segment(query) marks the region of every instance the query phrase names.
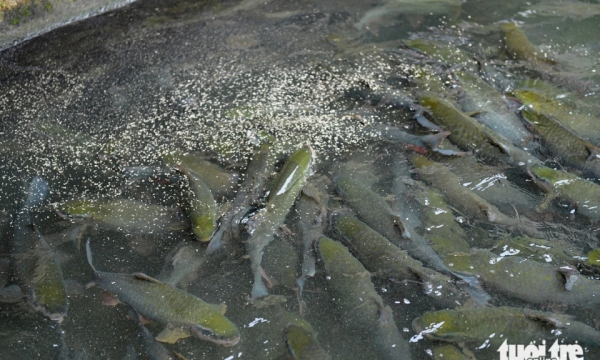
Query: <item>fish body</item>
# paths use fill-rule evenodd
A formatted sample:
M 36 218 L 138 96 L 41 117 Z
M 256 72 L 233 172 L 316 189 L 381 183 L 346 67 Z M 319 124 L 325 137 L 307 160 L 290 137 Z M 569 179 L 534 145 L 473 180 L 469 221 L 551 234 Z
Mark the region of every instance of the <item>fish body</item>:
M 423 267 L 421 262 L 410 257 L 406 251 L 400 249 L 384 237 L 354 217 L 348 216 L 340 212 L 335 212 L 331 217 L 332 226 L 335 232 L 345 240 L 355 252 L 359 261 L 372 273 L 382 274 L 387 277 L 392 277 L 399 281 L 408 280 L 422 280 L 424 293 L 440 303 L 456 305 L 456 300 L 464 294 L 455 287 L 451 278 L 434 270 Z
M 144 354 L 151 360 L 173 360 L 175 359 L 170 351 L 166 349 L 164 345 L 157 341 L 154 336 L 142 323 L 140 316 L 135 311 L 131 310 L 129 313 L 129 317 L 130 317 L 135 321 L 138 326 L 138 339 Z
M 272 142 L 268 141 L 262 143 L 247 166 L 245 177 L 234 199 L 229 211 L 227 211 L 221 219 L 221 223 L 219 228 L 214 234 L 206 250 L 207 254 L 211 254 L 217 250 L 222 246 L 222 238 L 229 232 L 233 231 L 239 224 L 242 218 L 250 209 L 251 205 L 257 203 L 264 192 L 267 185 L 267 181 L 271 176 L 275 163 L 275 153 Z
M 425 135 L 415 135 L 407 133 L 396 127 L 384 125 L 385 124 L 377 124 L 364 129 L 368 134 L 374 137 L 391 143 L 398 144 L 414 149 L 418 152 L 439 151 L 438 147 L 446 137 L 450 136 L 450 132 L 441 132 L 437 134 Z
M 384 305 L 383 301 L 376 291 L 370 279 L 370 274 L 357 259 L 353 257 L 345 246 L 334 240 L 321 236 L 317 246 L 332 288 L 336 295 L 336 305 L 340 310 L 346 327 L 355 331 L 360 331 L 371 338 L 380 351 L 379 358 L 400 359 L 411 359 L 407 340 L 403 339 L 394 322 L 391 309 Z
M 451 204 L 455 206 L 464 214 L 480 221 L 505 225 L 518 228 L 531 236 L 535 236 L 539 235 L 535 228 L 522 220 L 511 218 L 501 212 L 498 208 L 491 204 L 467 187 L 463 186 L 460 177 L 451 172 L 444 164 L 434 162 L 420 155 L 416 155 L 410 159 L 416 167 L 416 170 L 422 179 L 441 192 Z
M 591 280 L 572 272 L 569 266 L 558 267 L 517 256 L 499 256 L 487 250 L 474 249 L 467 253 L 459 253 L 449 254 L 447 258 L 452 270 L 461 273 L 476 275 L 487 286 L 507 295 L 537 304 L 559 303 L 587 308 L 596 308 L 600 302 L 600 283 L 596 280 Z M 569 284 L 570 290 L 566 289 Z
M 187 203 L 187 213 L 190 218 L 192 225 L 192 230 L 198 240 L 203 241 L 209 241 L 216 227 L 216 218 L 217 208 L 215 200 L 210 190 L 199 174 L 185 167 L 181 166 L 180 168 L 184 174 L 189 178 L 189 189 Z
M 414 320 L 412 325 L 415 332 L 420 332 L 433 325 L 437 325 L 435 331 L 422 333 L 428 338 L 456 343 L 464 343 L 477 346 L 486 341 L 495 349 L 505 341 L 527 344 L 533 341 L 545 340 L 551 344 L 553 339 L 557 339 L 562 343 L 579 343 L 595 347 L 600 346 L 600 333 L 586 324 L 576 321 L 567 315 L 538 311 L 529 309 L 509 307 L 487 307 L 473 310 L 444 310 L 425 313 Z M 492 334 L 502 334 L 502 336 L 492 336 Z
M 88 261 L 94 273 L 95 283 L 104 290 L 113 294 L 121 301 L 129 305 L 137 312 L 145 317 L 153 320 L 170 328 L 179 329 L 190 335 L 225 346 L 232 346 L 238 343 L 240 339 L 240 333 L 236 326 L 228 319 L 213 305 L 207 303 L 195 296 L 141 273 L 130 274 L 112 273 L 97 271 L 92 264 L 92 255 L 88 240 L 86 246 Z
M 366 186 L 348 177 L 342 177 L 337 180 L 337 192 L 342 196 L 349 206 L 356 211 L 359 217 L 369 226 L 400 248 L 407 251 L 410 256 L 416 259 L 438 271 L 448 273 L 450 272 L 447 267 L 439 256 L 431 247 L 425 239 L 419 235 L 411 228 L 399 217 L 395 215 L 390 207 L 381 197 Z
M 479 113 L 476 118 L 478 122 L 486 126 L 496 133 L 512 142 L 515 146 L 524 145 L 530 136 L 530 134 L 514 111 L 509 108 L 506 102 L 498 91 L 479 77 L 466 72 L 459 72 L 455 75 L 460 79 L 461 93 L 458 102 L 461 106 L 463 111 L 468 113 L 475 112 Z
M 41 204 L 48 194 L 48 183 L 37 175 L 30 183 L 25 204 L 18 212 L 15 218 L 11 252 L 14 270 L 19 285 L 26 296 L 28 301 L 36 310 L 40 311 L 50 319 L 61 323 L 68 310 L 68 300 L 62 271 L 52 250 L 35 227 L 29 212 Z
M 290 209 L 298 196 L 310 174 L 310 170 L 314 155 L 311 147 L 302 147 L 289 157 L 280 173 L 270 189 L 265 208 L 248 221 L 247 227 L 250 237 L 246 245 L 246 249 L 251 261 L 251 267 L 254 277 L 254 282 L 251 293 L 253 298 L 257 298 L 269 295 L 262 279 L 261 263 L 263 255 L 263 250 L 273 239 L 275 232 L 284 221 Z
M 600 155 L 600 149 L 589 142 L 583 139 L 567 128 L 550 115 L 543 114 L 524 107 L 520 112 L 527 124 L 535 134 L 539 135 L 542 140 L 542 145 L 547 149 L 555 156 L 559 156 L 566 165 L 584 168 L 588 160 L 592 160 Z
M 189 228 L 189 222 L 181 217 L 181 213 L 174 209 L 158 205 L 148 204 L 140 201 L 124 199 L 116 199 L 114 200 L 72 200 L 67 202 L 59 207 L 60 211 L 72 216 L 79 216 L 100 222 L 112 228 L 129 231 L 151 234 L 165 232 L 171 230 L 177 230 Z
M 315 335 L 306 329 L 305 327 L 299 326 L 293 323 L 289 323 L 285 329 L 285 341 L 288 352 L 294 360 L 328 360 L 332 358 L 321 348 Z
M 557 196 L 577 206 L 577 212 L 593 220 L 600 220 L 600 209 L 597 207 L 600 206 L 600 187 L 597 183 L 584 179 L 565 171 L 557 170 L 541 165 L 535 165 L 530 167 L 530 171 L 535 183 L 545 190 L 549 192 L 549 200 Z

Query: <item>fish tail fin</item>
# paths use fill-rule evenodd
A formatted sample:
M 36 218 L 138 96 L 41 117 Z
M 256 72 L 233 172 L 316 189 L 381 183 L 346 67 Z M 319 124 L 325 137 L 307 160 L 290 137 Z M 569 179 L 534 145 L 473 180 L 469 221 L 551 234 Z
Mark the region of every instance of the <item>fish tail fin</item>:
M 27 192 L 27 198 L 24 205 L 27 209 L 38 206 L 48 197 L 49 187 L 48 183 L 45 179 L 38 175 L 36 175 L 32 180 L 29 185 Z
M 97 273 L 97 271 L 95 267 L 93 265 L 91 248 L 90 247 L 90 238 L 88 238 L 86 242 L 86 253 L 88 262 L 94 273 Z

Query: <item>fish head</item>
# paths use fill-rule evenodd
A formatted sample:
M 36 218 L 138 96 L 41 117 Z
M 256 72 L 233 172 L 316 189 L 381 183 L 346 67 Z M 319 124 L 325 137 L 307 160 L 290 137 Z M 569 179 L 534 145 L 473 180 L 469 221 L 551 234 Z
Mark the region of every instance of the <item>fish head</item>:
M 240 339 L 240 333 L 236 326 L 227 318 L 215 310 L 215 312 L 208 316 L 200 323 L 193 324 L 189 326 L 188 331 L 195 337 L 225 346 L 232 346 L 237 344 Z
M 309 346 L 313 343 L 315 343 L 315 339 L 313 335 L 308 330 L 303 327 L 293 323 L 291 323 L 286 326 L 285 331 L 285 342 L 287 350 L 291 354 L 293 358 L 299 358 L 299 355 L 305 347 Z
M 539 186 L 545 190 L 549 191 L 553 188 L 554 184 L 559 181 L 567 179 L 565 175 L 560 171 L 538 164 L 534 164 L 528 168 L 528 172 L 534 182 Z
M 349 216 L 340 210 L 336 210 L 331 213 L 330 218 L 330 222 L 335 233 L 347 239 L 349 234 L 356 234 L 360 229 L 360 223 L 358 219 Z

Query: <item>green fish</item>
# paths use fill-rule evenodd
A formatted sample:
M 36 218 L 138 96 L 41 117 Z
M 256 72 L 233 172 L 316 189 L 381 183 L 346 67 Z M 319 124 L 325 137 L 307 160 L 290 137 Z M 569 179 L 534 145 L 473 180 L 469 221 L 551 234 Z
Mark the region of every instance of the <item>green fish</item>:
M 592 220 L 596 220 L 600 219 L 600 190 L 600 186 L 596 183 L 579 177 L 573 174 L 560 170 L 555 170 L 548 167 L 536 164 L 529 169 L 531 176 L 535 183 L 548 193 L 548 195 L 544 202 L 540 205 L 540 209 L 545 209 L 551 200 L 558 197 L 576 206 L 578 212 Z
M 88 238 L 86 245 L 87 259 L 93 271 L 96 285 L 113 294 L 121 301 L 129 305 L 137 312 L 147 318 L 166 326 L 165 330 L 157 336 L 158 341 L 175 342 L 181 338 L 192 336 L 218 344 L 231 347 L 240 341 L 240 333 L 236 326 L 223 315 L 225 308 L 224 304 L 220 309 L 190 294 L 142 273 L 126 274 L 102 272 L 95 269 L 92 263 L 92 255 Z
M 309 331 L 304 327 L 291 323 L 286 326 L 284 333 L 285 333 L 285 339 L 286 347 L 290 356 L 295 360 L 329 360 L 331 358 L 320 346 L 314 334 Z
M 337 192 L 343 197 L 347 204 L 355 210 L 360 218 L 369 226 L 400 248 L 407 251 L 410 256 L 441 272 L 450 273 L 447 267 L 439 256 L 431 247 L 426 240 L 419 235 L 402 220 L 399 216 L 395 215 L 389 205 L 378 195 L 366 186 L 352 179 L 346 177 L 342 177 L 337 180 Z
M 427 312 L 414 320 L 412 324 L 413 330 L 432 340 L 438 340 L 456 343 L 463 343 L 482 348 L 482 344 L 490 344 L 491 348 L 496 349 L 505 341 L 522 344 L 528 344 L 533 341 L 545 340 L 551 343 L 557 338 L 561 343 L 578 343 L 596 347 L 600 347 L 600 332 L 585 324 L 577 321 L 567 315 L 538 311 L 529 309 L 509 307 L 486 307 L 472 310 L 446 310 Z
M 600 283 L 596 280 L 591 280 L 579 274 L 573 266 L 567 265 L 558 267 L 513 255 L 500 256 L 484 249 L 474 249 L 467 253 L 459 253 L 449 254 L 446 258 L 451 269 L 456 272 L 478 276 L 484 285 L 510 296 L 532 303 L 545 305 L 549 303 L 559 303 L 587 308 L 596 308 L 600 302 Z
M 424 293 L 432 298 L 443 306 L 455 306 L 465 300 L 465 293 L 458 289 L 451 278 L 434 270 L 423 267 L 421 262 L 410 257 L 406 251 L 402 250 L 378 233 L 356 218 L 344 214 L 338 211 L 332 214 L 331 221 L 333 230 L 343 238 L 355 252 L 359 261 L 372 273 L 382 274 L 387 277 L 392 277 L 398 280 L 421 280 Z
M 407 341 L 403 339 L 394 322 L 391 308 L 384 305 L 382 298 L 377 293 L 370 279 L 370 274 L 357 259 L 352 256 L 346 247 L 337 241 L 321 236 L 318 241 L 317 245 L 320 255 L 324 262 L 325 268 L 331 287 L 336 295 L 335 304 L 340 310 L 343 321 L 346 327 L 355 331 L 359 331 L 370 337 L 380 351 L 378 358 L 401 359 L 411 359 L 410 352 Z
M 555 64 L 555 62 L 547 57 L 531 43 L 524 32 L 515 23 L 511 22 L 507 23 L 504 23 L 500 25 L 501 30 L 503 31 L 506 49 L 512 59 L 528 61 L 534 64 L 539 65 L 548 66 L 548 64 Z
M 217 250 L 222 247 L 222 240 L 224 236 L 232 236 L 231 232 L 235 230 L 240 224 L 242 217 L 251 209 L 251 205 L 258 202 L 260 197 L 264 193 L 267 181 L 270 177 L 275 165 L 276 156 L 271 140 L 262 143 L 248 164 L 243 182 L 238 190 L 229 210 L 225 213 L 221 219 L 219 228 L 212 237 L 206 251 L 208 256 Z
M 59 206 L 59 211 L 74 217 L 82 217 L 97 221 L 116 229 L 151 234 L 165 232 L 171 230 L 179 230 L 189 228 L 189 223 L 178 209 L 174 209 L 158 205 L 147 204 L 140 201 L 125 199 L 101 200 L 71 200 Z
M 264 209 L 248 220 L 247 227 L 250 237 L 246 245 L 246 249 L 251 261 L 251 267 L 254 277 L 254 281 L 251 294 L 253 298 L 259 298 L 269 294 L 262 280 L 263 274 L 261 263 L 263 255 L 263 250 L 273 239 L 275 232 L 284 221 L 293 204 L 303 188 L 310 173 L 310 169 L 314 159 L 314 153 L 310 145 L 301 148 L 289 157 L 279 175 L 270 188 Z
M 209 241 L 215 230 L 216 224 L 217 206 L 211 191 L 204 182 L 200 175 L 181 165 L 180 170 L 189 178 L 189 189 L 187 203 L 187 213 L 190 218 L 192 225 L 192 230 L 198 240 L 203 241 Z
M 62 270 L 58 263 L 52 250 L 41 235 L 33 223 L 30 212 L 40 205 L 48 196 L 48 182 L 37 175 L 30 183 L 27 193 L 27 198 L 22 208 L 17 213 L 15 218 L 11 252 L 14 272 L 18 283 L 27 298 L 28 303 L 36 310 L 41 312 L 50 319 L 61 323 L 67 313 L 69 304 Z
M 467 187 L 463 186 L 460 177 L 451 172 L 444 164 L 434 162 L 421 155 L 415 155 L 411 159 L 421 179 L 440 191 L 444 195 L 448 201 L 464 214 L 480 221 L 504 225 L 520 229 L 527 234 L 531 236 L 540 236 L 540 233 L 535 229 L 537 225 L 524 219 L 517 219 L 511 218 L 501 212 L 498 208 L 491 204 Z
M 553 116 L 543 114 L 527 108 L 521 109 L 521 114 L 526 121 L 526 123 L 531 129 L 533 133 L 539 135 L 542 141 L 542 145 L 554 155 L 560 157 L 566 165 L 584 168 L 587 161 L 600 157 L 600 149 L 594 145 L 578 136 L 559 122 Z
M 212 162 L 208 161 L 197 155 L 187 154 L 177 151 L 172 151 L 162 154 L 163 161 L 168 165 L 174 167 L 182 166 L 191 171 L 199 175 L 212 193 L 218 196 L 224 196 L 232 192 L 236 187 L 239 176 L 237 173 L 224 170 L 220 167 Z

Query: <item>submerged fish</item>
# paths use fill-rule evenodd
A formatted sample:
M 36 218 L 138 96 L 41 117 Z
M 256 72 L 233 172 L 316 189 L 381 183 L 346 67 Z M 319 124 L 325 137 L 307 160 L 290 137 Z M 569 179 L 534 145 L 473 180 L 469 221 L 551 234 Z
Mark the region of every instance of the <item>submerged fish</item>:
M 209 241 L 216 227 L 216 219 L 217 207 L 213 196 L 210 190 L 203 180 L 200 175 L 181 165 L 180 170 L 189 178 L 189 190 L 186 203 L 187 213 L 190 218 L 192 225 L 192 230 L 198 240 L 203 241 Z
M 178 209 L 170 208 L 158 205 L 148 204 L 140 201 L 125 199 L 116 199 L 112 200 L 71 200 L 59 206 L 59 210 L 70 216 L 88 218 L 92 220 L 98 221 L 112 228 L 123 230 L 152 234 L 164 232 L 172 230 L 179 230 L 189 228 L 189 222 Z
M 467 187 L 463 186 L 460 177 L 451 172 L 444 164 L 434 162 L 420 155 L 416 155 L 410 159 L 416 167 L 416 170 L 422 179 L 441 192 L 451 204 L 455 206 L 464 214 L 480 221 L 504 225 L 517 228 L 531 236 L 540 236 L 539 232 L 535 229 L 537 225 L 524 219 L 520 219 L 510 218 L 493 205 L 488 202 L 473 191 Z
M 270 177 L 275 164 L 275 152 L 271 141 L 265 141 L 254 154 L 247 167 L 243 182 L 238 190 L 229 210 L 222 216 L 219 228 L 212 237 L 206 251 L 208 255 L 219 249 L 222 245 L 222 238 L 225 236 L 234 236 L 230 233 L 239 225 L 242 218 L 249 211 L 252 204 L 258 203 L 259 199 L 266 189 L 267 181 Z
M 320 347 L 315 335 L 309 331 L 304 327 L 291 323 L 285 328 L 285 341 L 288 352 L 293 359 L 298 360 L 328 360 L 332 358 Z
M 377 194 L 367 187 L 352 179 L 346 177 L 342 177 L 337 180 L 337 191 L 343 197 L 347 204 L 353 208 L 364 222 L 372 228 L 384 236 L 394 244 L 402 249 L 407 251 L 410 256 L 441 272 L 450 273 L 447 267 L 439 256 L 431 247 L 425 239 L 419 235 L 402 220 L 399 216 L 395 215 L 389 205 Z
M 323 236 L 318 239 L 318 250 L 324 262 L 329 282 L 336 295 L 335 302 L 341 313 L 344 324 L 349 329 L 362 332 L 372 340 L 379 352 L 377 358 L 396 359 L 411 359 L 410 352 L 407 341 L 403 339 L 394 322 L 391 308 L 384 305 L 382 298 L 377 293 L 370 279 L 370 274 L 357 259 L 353 257 L 345 246 L 338 242 Z
M 224 316 L 224 306 L 219 309 L 214 305 L 209 304 L 194 296 L 142 273 L 126 274 L 102 272 L 95 269 L 92 264 L 92 255 L 88 238 L 86 249 L 88 261 L 93 271 L 96 284 L 103 289 L 117 296 L 119 300 L 131 306 L 135 311 L 144 316 L 166 326 L 165 330 L 157 336 L 158 341 L 175 342 L 179 339 L 192 335 L 198 338 L 226 346 L 232 346 L 238 343 L 240 339 L 240 333 L 236 326 Z
M 310 173 L 310 169 L 314 159 L 314 154 L 310 145 L 301 148 L 289 157 L 280 173 L 269 191 L 265 208 L 249 220 L 247 226 L 250 237 L 246 245 L 247 252 L 250 257 L 252 271 L 254 276 L 254 281 L 251 294 L 253 299 L 269 295 L 262 279 L 263 275 L 261 265 L 263 250 L 273 239 L 276 230 L 282 224 L 304 185 Z
M 412 324 L 413 330 L 431 339 L 457 343 L 463 343 L 476 346 L 480 349 L 485 348 L 481 343 L 490 344 L 493 349 L 497 349 L 504 341 L 526 344 L 532 342 L 545 340 L 551 343 L 551 339 L 558 339 L 560 343 L 578 343 L 594 347 L 600 347 L 600 332 L 585 324 L 577 321 L 567 315 L 538 311 L 529 309 L 509 307 L 488 307 L 472 310 L 444 310 L 425 313 L 414 320 Z
M 336 211 L 331 217 L 332 226 L 335 232 L 343 238 L 357 254 L 358 260 L 371 272 L 394 278 L 399 281 L 408 280 L 422 280 L 424 293 L 436 301 L 445 305 L 455 306 L 465 299 L 465 294 L 456 287 L 450 277 L 433 270 L 423 267 L 421 262 L 410 257 L 406 251 L 402 250 L 378 233 L 359 220 Z
M 526 121 L 527 126 L 530 127 L 533 133 L 540 136 L 542 141 L 542 145 L 552 153 L 552 155 L 560 157 L 565 164 L 579 168 L 583 168 L 587 166 L 586 162 L 600 157 L 600 149 L 594 145 L 578 136 L 551 116 L 540 113 L 528 108 L 523 108 L 520 113 Z
M 164 345 L 157 341 L 152 333 L 143 325 L 142 320 L 139 314 L 136 311 L 132 310 L 129 313 L 129 317 L 137 324 L 138 328 L 138 332 L 137 336 L 140 344 L 144 354 L 146 354 L 150 360 L 174 360 L 175 358 L 172 354 L 172 352 L 166 349 Z
M 593 220 L 600 220 L 600 209 L 597 207 L 600 206 L 600 186 L 596 183 L 579 177 L 573 174 L 560 170 L 555 170 L 548 167 L 536 164 L 530 167 L 530 173 L 535 183 L 548 193 L 546 200 L 540 205 L 540 209 L 545 209 L 551 200 L 558 197 L 578 207 L 576 211 Z
M 447 131 L 436 134 L 419 136 L 410 134 L 403 131 L 396 127 L 384 125 L 385 124 L 377 124 L 365 129 L 366 132 L 379 139 L 387 141 L 391 143 L 404 145 L 406 147 L 420 153 L 427 153 L 429 150 L 443 154 L 452 155 L 453 153 L 443 149 L 438 148 L 445 138 L 449 136 L 450 132 Z
M 487 250 L 473 249 L 469 252 L 449 254 L 447 260 L 454 272 L 476 275 L 487 286 L 507 295 L 524 300 L 531 303 L 542 304 L 555 303 L 592 308 L 596 308 L 600 302 L 600 282 L 592 280 L 580 275 L 570 266 L 564 266 L 558 267 L 513 255 L 499 256 Z
M 17 213 L 15 218 L 12 244 L 12 259 L 17 282 L 25 294 L 29 303 L 37 310 L 43 312 L 47 317 L 60 323 L 66 315 L 68 307 L 68 302 L 62 270 L 59 265 L 53 252 L 33 223 L 30 212 L 42 203 L 48 195 L 48 184 L 43 178 L 36 176 L 31 182 L 27 191 L 27 198 L 22 208 Z
M 546 57 L 546 54 L 536 48 L 529 40 L 523 31 L 513 22 L 500 24 L 500 27 L 503 32 L 507 52 L 514 60 L 523 60 L 528 61 L 537 65 L 543 65 L 548 66 L 548 64 L 554 64 L 554 61 Z

